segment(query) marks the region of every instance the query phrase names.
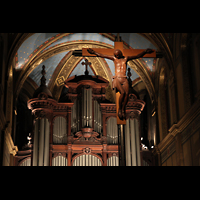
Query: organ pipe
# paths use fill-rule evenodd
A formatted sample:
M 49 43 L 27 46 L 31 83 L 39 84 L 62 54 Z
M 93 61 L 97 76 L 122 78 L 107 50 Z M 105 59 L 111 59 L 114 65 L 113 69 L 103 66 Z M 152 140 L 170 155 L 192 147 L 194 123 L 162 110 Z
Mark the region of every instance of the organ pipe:
M 80 101 L 77 99 L 76 99 L 72 108 L 71 121 L 71 132 L 72 134 L 77 132 L 79 130 L 80 126 L 80 119 L 79 121 L 80 113 L 80 104 L 79 106 Z
M 27 159 L 23 162 L 18 166 L 31 166 L 31 159 Z
M 90 109 L 89 118 L 90 116 L 89 121 L 89 126 L 92 127 L 92 119 L 93 121 L 92 116 L 92 89 L 90 89 L 89 92 L 90 96 L 89 97 L 90 102 L 89 105 Z
M 52 166 L 67 166 L 67 158 L 66 158 L 62 156 L 58 156 L 52 159 Z
M 100 133 L 101 136 L 102 133 L 102 129 L 101 131 L 102 127 L 102 116 L 100 108 L 100 106 L 96 100 L 94 102 L 94 130 L 99 133 Z
M 116 156 L 111 156 L 111 157 L 107 159 L 107 166 L 119 166 L 119 158 Z
M 89 155 L 85 154 L 87 155 L 81 155 L 77 157 L 74 161 L 72 165 L 75 166 L 102 166 L 102 164 L 99 158 L 93 155 Z
M 53 143 L 58 144 L 67 143 L 67 121 L 64 117 L 58 116 L 60 117 L 56 117 L 54 122 L 53 133 Z
M 125 134 L 125 139 L 126 157 L 126 165 L 129 166 L 139 166 L 141 165 L 140 154 L 140 148 L 139 131 L 139 122 L 135 119 L 127 119 L 126 123 Z
M 49 136 L 50 134 L 49 123 L 48 119 L 44 118 L 40 119 L 38 119 L 35 124 L 34 138 L 33 153 L 33 166 L 48 166 L 49 164 Z
M 83 88 L 82 93 L 82 100 L 83 98 L 82 105 L 82 127 L 92 127 L 92 89 L 89 89 Z
M 117 119 L 113 117 L 112 117 L 108 119 L 107 124 L 107 136 L 108 144 L 113 144 L 111 145 L 115 144 L 118 144 L 118 138 L 117 123 Z

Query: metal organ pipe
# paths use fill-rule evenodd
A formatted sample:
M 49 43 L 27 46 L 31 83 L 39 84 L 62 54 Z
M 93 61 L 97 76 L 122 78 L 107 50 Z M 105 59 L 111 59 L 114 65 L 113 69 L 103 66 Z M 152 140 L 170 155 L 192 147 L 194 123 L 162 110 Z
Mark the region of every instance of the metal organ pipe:
M 86 126 L 90 125 L 89 124 L 88 121 L 89 115 L 89 111 L 88 113 L 89 109 L 88 110 L 89 106 L 88 107 L 89 100 L 88 91 L 86 88 L 85 92 L 86 90 Z
M 126 150 L 125 148 L 126 154 L 126 164 L 127 166 L 131 166 L 131 153 L 130 148 L 131 150 L 130 143 L 130 135 L 129 122 L 129 118 L 126 122 L 125 131 L 125 146 Z
M 66 143 L 67 143 L 67 120 L 63 117 L 59 116 L 55 118 L 53 130 L 53 143 L 57 144 Z
M 89 124 L 90 122 L 90 127 L 92 127 L 92 119 L 93 121 L 92 116 L 92 89 L 89 90 L 90 94 L 90 98 L 89 96 L 90 102 L 89 104 L 90 108 L 90 119 Z
M 49 140 L 50 130 L 49 123 L 48 119 L 44 118 L 40 119 L 38 119 L 35 124 L 34 138 L 33 153 L 33 166 L 48 166 L 49 164 Z
M 100 119 L 100 132 L 102 136 L 102 130 L 101 132 L 102 128 L 102 116 L 100 108 L 100 105 L 99 107 Z
M 86 124 L 86 91 L 87 90 L 83 89 L 83 93 L 84 97 L 83 100 L 84 98 L 83 105 L 83 111 L 84 109 L 83 113 L 84 117 L 83 128 Z
M 119 166 L 119 158 L 116 156 L 111 156 L 111 157 L 107 159 L 107 166 Z
M 67 166 L 67 158 L 66 158 L 62 156 L 58 156 L 52 159 L 52 166 Z
M 99 122 L 101 121 L 100 117 L 101 119 L 101 114 L 100 109 L 98 104 L 98 131 L 100 134 L 101 130 L 101 125 L 100 127 L 101 123 Z
M 97 130 L 99 133 L 99 117 L 98 106 L 98 102 L 97 104 Z
M 129 166 L 139 166 L 141 165 L 140 154 L 140 148 L 139 131 L 139 122 L 135 119 L 127 119 L 126 124 L 125 135 L 125 139 L 126 157 L 126 165 Z
M 95 131 L 99 132 L 98 131 L 98 109 L 97 104 L 98 104 L 96 100 L 95 102 Z
M 113 117 L 112 117 L 108 119 L 107 124 L 107 132 L 108 144 L 118 144 L 118 138 L 117 123 L 117 119 Z
M 40 127 L 39 142 L 38 140 L 39 146 L 39 166 L 42 166 L 43 164 L 43 155 L 44 151 L 43 153 L 44 149 L 44 119 L 40 119 Z
M 38 125 L 39 127 L 39 119 L 38 119 L 35 124 L 34 133 L 33 149 L 33 166 L 37 166 L 38 152 L 38 134 L 39 130 Z
M 94 102 L 94 130 L 99 133 L 100 133 L 101 136 L 102 133 L 101 129 L 102 125 L 102 116 L 100 108 L 100 106 L 96 100 Z
M 85 154 L 87 155 L 81 155 L 75 159 L 72 165 L 75 166 L 102 166 L 102 164 L 98 157 L 97 157 L 93 155 L 89 155 Z
M 48 166 L 49 164 L 49 147 L 50 133 L 50 127 L 49 122 L 46 118 L 45 129 L 44 136 L 45 134 L 44 141 L 44 146 L 45 144 L 44 149 L 44 159 L 43 163 L 44 161 L 44 166 Z
M 96 132 L 96 100 L 94 100 L 94 129 Z
M 92 127 L 92 89 L 88 89 L 84 88 L 82 90 L 82 123 L 83 121 L 82 127 L 88 126 L 86 127 Z
M 131 141 L 130 139 L 131 143 L 132 158 L 132 165 L 135 166 L 137 165 L 137 159 L 136 155 L 137 157 L 136 150 L 136 141 L 135 138 L 136 140 L 135 136 L 136 136 L 135 130 L 136 132 L 135 128 L 135 124 L 134 120 L 130 120 L 130 129 Z
M 84 116 L 85 110 L 85 104 L 84 106 L 85 102 L 85 98 L 84 91 L 84 87 L 82 90 L 82 98 L 81 99 L 82 105 L 81 110 L 82 108 L 82 127 L 84 127 L 84 123 L 85 115 Z
M 139 122 L 135 119 L 136 134 L 136 142 L 137 154 L 137 158 L 138 166 L 141 166 L 140 151 L 140 141 L 139 126 Z
M 74 115 L 75 111 L 76 99 L 75 102 L 71 110 L 71 132 L 74 133 L 75 132 L 74 127 L 75 129 L 74 117 L 75 113 Z
M 79 121 L 80 111 L 79 107 L 80 109 L 79 102 L 80 102 L 77 98 L 77 101 L 76 99 L 72 108 L 71 121 L 71 132 L 72 134 L 78 131 L 79 129 Z
M 112 140 L 112 144 L 114 144 L 114 133 L 115 135 L 114 130 L 113 123 L 113 119 L 111 119 L 111 134 Z
M 80 114 L 80 108 L 81 110 L 80 100 L 77 99 L 77 103 L 76 114 L 77 124 L 76 131 L 78 131 L 80 127 L 80 116 L 79 118 Z
M 20 166 L 31 166 L 31 159 L 28 159 L 26 160 L 19 165 Z

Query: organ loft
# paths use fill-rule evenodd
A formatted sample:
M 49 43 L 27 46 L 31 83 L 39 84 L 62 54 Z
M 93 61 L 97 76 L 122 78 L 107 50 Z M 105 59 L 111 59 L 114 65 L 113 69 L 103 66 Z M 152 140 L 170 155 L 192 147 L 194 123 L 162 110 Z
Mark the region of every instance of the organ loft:
M 106 88 L 110 85 L 108 81 L 100 76 L 93 76 L 89 74 L 88 69 L 89 62 L 86 58 L 82 65 L 86 65 L 84 74 L 79 76 L 73 76 L 64 81 L 65 87 L 58 103 L 53 97 L 46 85 L 45 70 L 45 66 L 42 67 L 41 85 L 35 92 L 32 99 L 28 100 L 27 105 L 32 112 L 33 118 L 33 127 L 31 132 L 27 138 L 28 142 L 14 157 L 14 165 L 21 166 L 119 166 L 119 138 L 116 115 L 116 104 L 106 99 Z M 140 139 L 141 138 L 140 131 L 140 115 L 144 108 L 145 102 L 138 99 L 133 89 L 130 84 L 130 90 L 129 99 L 126 108 L 125 143 L 124 147 L 125 155 L 125 161 L 127 166 L 153 165 L 153 160 L 150 151 L 143 151 Z M 129 83 L 132 82 L 130 78 L 131 74 L 129 69 L 127 74 Z

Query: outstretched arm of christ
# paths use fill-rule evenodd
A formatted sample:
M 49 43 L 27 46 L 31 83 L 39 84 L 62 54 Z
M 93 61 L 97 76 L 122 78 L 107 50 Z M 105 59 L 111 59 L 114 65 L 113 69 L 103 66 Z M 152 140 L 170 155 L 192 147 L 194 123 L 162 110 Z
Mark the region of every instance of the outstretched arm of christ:
M 107 55 L 99 53 L 94 51 L 94 50 L 90 48 L 86 50 L 91 54 L 94 54 L 98 56 L 99 57 L 106 58 L 112 60 L 114 60 L 114 56 Z
M 127 61 L 134 59 L 137 59 L 142 57 L 146 54 L 150 54 L 154 52 L 153 50 L 148 48 L 149 49 L 147 49 L 139 54 L 135 56 L 129 56 L 127 57 Z

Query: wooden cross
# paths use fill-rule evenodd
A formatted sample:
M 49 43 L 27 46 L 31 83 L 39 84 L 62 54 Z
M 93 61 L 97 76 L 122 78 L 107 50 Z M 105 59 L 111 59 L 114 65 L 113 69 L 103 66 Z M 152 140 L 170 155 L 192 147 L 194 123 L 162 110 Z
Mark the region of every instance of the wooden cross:
M 87 76 L 89 73 L 88 69 L 88 65 L 91 65 L 91 62 L 88 62 L 88 60 L 86 58 L 84 63 L 83 61 L 81 64 L 86 66 L 85 75 Z

